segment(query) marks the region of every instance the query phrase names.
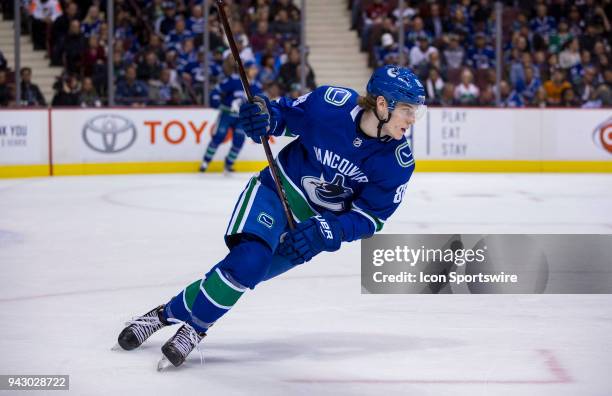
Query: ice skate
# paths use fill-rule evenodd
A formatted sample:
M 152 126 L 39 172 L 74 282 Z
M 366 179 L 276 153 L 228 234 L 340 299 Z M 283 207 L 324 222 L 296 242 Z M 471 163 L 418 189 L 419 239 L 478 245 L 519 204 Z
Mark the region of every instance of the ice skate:
M 231 176 L 235 171 L 235 170 L 232 163 L 232 165 L 225 163 L 224 168 L 224 174 L 227 176 Z
M 177 367 L 184 363 L 187 356 L 197 347 L 200 342 L 206 335 L 206 333 L 200 333 L 188 324 L 184 323 L 174 336 L 167 341 L 161 348 L 163 355 L 158 364 L 157 371 L 163 371 L 171 365 Z M 201 362 L 204 362 L 201 355 Z
M 209 163 L 205 161 L 203 161 L 200 166 L 199 171 L 199 172 L 203 173 L 207 171 Z
M 163 319 L 163 313 L 164 305 L 160 305 L 145 314 L 126 323 L 126 326 L 118 336 L 118 344 L 112 349 L 119 349 L 118 347 L 124 350 L 132 350 L 138 347 L 155 332 L 160 329 L 171 324 Z

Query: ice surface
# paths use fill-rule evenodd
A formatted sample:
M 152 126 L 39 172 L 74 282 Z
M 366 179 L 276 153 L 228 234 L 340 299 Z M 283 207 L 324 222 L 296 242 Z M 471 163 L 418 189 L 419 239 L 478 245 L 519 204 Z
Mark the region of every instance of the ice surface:
M 172 175 L 71 177 L 0 180 L 0 374 L 69 374 L 72 395 L 143 394 L 254 394 L 277 395 L 295 394 L 528 395 L 608 395 L 612 393 L 612 296 L 603 295 L 549 295 L 527 296 L 487 295 L 360 295 L 359 243 L 348 244 L 335 254 L 326 254 L 249 292 L 228 315 L 217 323 L 202 344 L 206 362 L 203 367 L 196 352 L 179 371 L 156 372 L 161 346 L 175 329 L 163 329 L 138 350 L 129 352 L 110 351 L 125 320 L 166 301 L 187 284 L 200 277 L 227 252 L 222 237 L 234 202 L 247 180 L 247 174 L 235 176 L 180 174 Z M 386 233 L 612 233 L 612 176 L 602 175 L 415 174 L 402 207 L 385 226 Z

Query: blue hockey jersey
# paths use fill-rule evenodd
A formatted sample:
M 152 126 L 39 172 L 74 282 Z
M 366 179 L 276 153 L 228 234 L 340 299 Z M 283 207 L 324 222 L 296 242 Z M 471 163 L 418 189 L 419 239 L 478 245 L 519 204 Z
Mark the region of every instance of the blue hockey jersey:
M 215 87 L 211 93 L 211 107 L 220 109 L 233 114 L 237 117 L 240 105 L 242 105 L 246 100 L 246 95 L 244 92 L 240 78 L 238 74 L 232 74 L 224 79 Z M 251 83 L 250 89 L 253 95 L 257 95 L 264 92 L 260 83 L 256 81 Z
M 415 168 L 413 156 L 407 139 L 395 140 L 390 138 L 382 140 L 370 137 L 360 130 L 359 125 L 364 110 L 357 105 L 358 93 L 350 89 L 327 86 L 322 86 L 312 92 L 294 100 L 284 97 L 271 104 L 271 134 L 279 136 L 286 132 L 299 137 L 283 148 L 276 160 L 286 194 L 295 217 L 300 220 L 329 211 L 337 215 L 342 225 L 344 242 L 368 237 L 381 230 L 385 222 L 394 212 L 401 202 L 408 182 Z M 260 174 L 261 183 L 275 190 L 270 170 L 264 169 Z

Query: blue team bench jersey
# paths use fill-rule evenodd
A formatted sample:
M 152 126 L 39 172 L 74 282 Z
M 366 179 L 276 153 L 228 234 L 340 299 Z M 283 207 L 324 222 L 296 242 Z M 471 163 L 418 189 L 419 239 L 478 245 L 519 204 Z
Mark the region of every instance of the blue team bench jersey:
M 395 140 L 388 138 L 380 140 L 366 136 L 358 126 L 364 110 L 357 105 L 358 93 L 350 89 L 327 86 L 323 86 L 294 100 L 286 96 L 271 104 L 271 133 L 279 136 L 286 132 L 299 137 L 282 149 L 276 160 L 291 209 L 298 221 L 328 211 L 338 215 L 343 227 L 343 240 L 350 241 L 367 237 L 382 229 L 384 223 L 401 203 L 407 184 L 415 168 L 413 156 L 407 139 Z M 275 189 L 271 174 L 267 168 L 260 173 L 261 183 Z

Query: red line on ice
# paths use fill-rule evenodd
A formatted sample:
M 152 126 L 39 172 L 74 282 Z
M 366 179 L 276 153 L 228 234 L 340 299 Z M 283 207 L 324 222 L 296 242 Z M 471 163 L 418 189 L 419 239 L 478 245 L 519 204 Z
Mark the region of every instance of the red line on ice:
M 572 379 L 551 350 L 542 349 L 537 351 L 545 360 L 546 366 L 554 377 L 550 379 L 534 380 L 501 380 L 457 379 L 383 379 L 347 378 L 343 379 L 339 378 L 317 378 L 289 379 L 284 382 L 299 383 L 310 383 L 314 384 L 318 383 L 325 384 L 347 384 L 351 383 L 358 384 L 438 384 L 442 385 L 449 384 L 469 384 L 467 385 L 482 384 L 515 385 L 543 385 L 571 383 Z

